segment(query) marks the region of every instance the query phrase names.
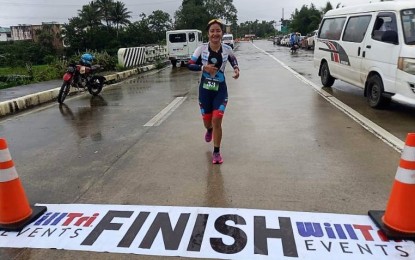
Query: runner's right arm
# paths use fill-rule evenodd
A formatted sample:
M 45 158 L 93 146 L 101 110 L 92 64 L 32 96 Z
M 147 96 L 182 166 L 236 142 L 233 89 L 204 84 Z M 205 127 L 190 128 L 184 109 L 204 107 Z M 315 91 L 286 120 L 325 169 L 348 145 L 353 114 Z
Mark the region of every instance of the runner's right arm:
M 189 70 L 196 71 L 201 71 L 203 66 L 201 58 L 202 48 L 200 45 L 195 51 L 192 56 L 188 63 L 188 66 Z

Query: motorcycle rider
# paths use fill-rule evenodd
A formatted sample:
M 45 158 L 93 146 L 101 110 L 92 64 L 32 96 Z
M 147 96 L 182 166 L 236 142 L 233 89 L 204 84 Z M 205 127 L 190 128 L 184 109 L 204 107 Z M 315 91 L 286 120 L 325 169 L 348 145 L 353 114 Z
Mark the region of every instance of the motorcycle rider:
M 293 32 L 290 36 L 290 39 L 291 51 L 294 52 L 298 49 L 298 43 L 297 34 Z

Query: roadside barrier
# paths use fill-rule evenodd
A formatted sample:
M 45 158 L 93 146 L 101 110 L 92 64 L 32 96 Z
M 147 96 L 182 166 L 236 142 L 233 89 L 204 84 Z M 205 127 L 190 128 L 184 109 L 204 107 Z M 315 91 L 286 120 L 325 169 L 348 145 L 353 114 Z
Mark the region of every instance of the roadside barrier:
M 118 56 L 118 63 L 122 66 L 126 68 L 134 67 L 139 66 L 146 64 L 155 62 L 158 58 L 162 60 L 167 59 L 167 50 L 165 46 L 156 45 L 156 46 L 139 47 L 123 48 L 119 49 L 117 54 Z
M 143 65 L 146 61 L 146 56 L 145 58 L 146 52 L 146 47 L 133 47 L 131 48 L 122 48 L 118 50 L 118 63 L 122 66 L 127 68 L 129 67 Z
M 27 225 L 34 221 L 46 211 L 46 207 L 42 206 L 30 206 L 19 178 L 9 151 L 6 140 L 0 137 L 0 230 L 15 231 L 20 231 Z
M 56 99 L 60 90 L 60 86 L 52 89 L 36 93 L 31 94 L 6 101 L 0 102 L 0 117 L 21 112 L 25 110 L 36 106 L 42 104 L 52 101 Z M 127 78 L 131 76 L 159 68 L 156 64 L 149 64 L 147 65 L 139 66 L 128 70 L 104 76 L 106 80 L 107 85 Z M 171 63 L 166 59 L 160 63 L 161 65 L 166 66 Z M 85 93 L 84 91 L 79 93 Z
M 415 133 L 408 133 L 405 144 L 397 171 L 389 200 L 387 204 L 386 211 L 377 211 L 371 210 L 368 214 L 376 224 L 385 234 L 390 239 L 415 239 Z

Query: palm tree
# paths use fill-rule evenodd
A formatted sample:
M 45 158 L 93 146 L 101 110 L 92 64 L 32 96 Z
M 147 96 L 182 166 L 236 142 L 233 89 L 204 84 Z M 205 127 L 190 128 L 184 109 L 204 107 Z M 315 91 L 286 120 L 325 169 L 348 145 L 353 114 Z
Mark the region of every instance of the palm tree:
M 113 0 L 98 0 L 97 3 L 97 4 L 99 7 L 103 18 L 107 26 L 108 28 L 111 17 L 111 12 L 113 9 L 115 4 Z
M 94 27 L 100 25 L 101 25 L 101 15 L 99 10 L 99 6 L 94 2 L 92 1 L 87 5 L 82 6 L 82 10 L 78 10 L 79 14 L 79 16 L 86 26 Z
M 117 37 L 118 39 L 118 34 L 120 26 L 130 24 L 131 22 L 127 19 L 132 17 L 130 15 L 131 12 L 127 10 L 124 3 L 118 1 L 114 3 L 114 7 L 111 11 L 111 18 L 110 20 L 116 25 Z

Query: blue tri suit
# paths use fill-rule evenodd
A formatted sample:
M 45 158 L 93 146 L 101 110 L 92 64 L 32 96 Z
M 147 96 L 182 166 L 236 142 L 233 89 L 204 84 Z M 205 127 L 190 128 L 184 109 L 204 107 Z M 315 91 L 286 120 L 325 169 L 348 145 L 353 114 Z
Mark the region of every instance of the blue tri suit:
M 212 79 L 212 77 L 209 73 L 205 72 L 202 73 L 199 89 L 199 103 L 202 116 L 204 120 L 211 120 L 212 116 L 222 118 L 228 101 L 227 87 L 224 73 L 227 61 L 229 61 L 231 65 L 234 69 L 238 68 L 238 63 L 236 57 L 234 56 L 232 48 L 228 45 L 222 44 L 218 52 L 211 50 L 208 43 L 205 43 L 198 47 L 193 54 L 188 64 L 188 68 L 193 71 L 201 71 L 203 65 L 214 64 L 219 69 L 213 79 L 217 82 L 219 86 L 217 90 L 208 89 L 204 87 L 205 81 L 207 79 Z

